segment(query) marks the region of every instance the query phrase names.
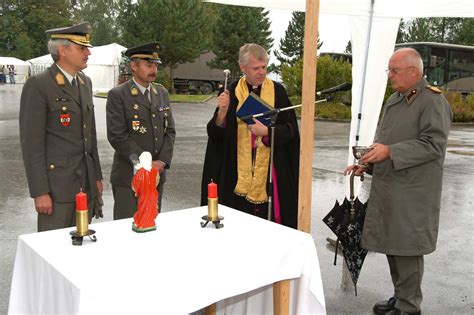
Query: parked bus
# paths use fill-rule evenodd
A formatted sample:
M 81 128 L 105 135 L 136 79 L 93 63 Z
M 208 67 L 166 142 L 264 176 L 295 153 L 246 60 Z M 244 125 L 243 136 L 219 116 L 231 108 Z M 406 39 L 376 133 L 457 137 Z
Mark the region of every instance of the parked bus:
M 463 94 L 468 94 L 474 92 L 474 46 L 469 46 L 428 42 L 413 42 L 411 43 L 402 43 L 394 45 L 396 49 L 406 47 L 414 48 L 419 52 L 423 60 L 424 68 L 424 76 L 430 84 L 446 89 L 459 92 Z

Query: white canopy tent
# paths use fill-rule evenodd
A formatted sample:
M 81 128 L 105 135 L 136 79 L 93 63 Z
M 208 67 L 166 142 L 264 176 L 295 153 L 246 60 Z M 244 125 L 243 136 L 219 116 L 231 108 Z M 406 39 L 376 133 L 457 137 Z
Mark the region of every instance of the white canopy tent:
M 283 9 L 295 11 L 306 11 L 306 5 L 319 6 L 319 14 L 347 15 L 350 19 L 352 50 L 353 57 L 352 114 L 351 130 L 348 148 L 348 163 L 352 164 L 354 160 L 351 152 L 352 145 L 370 145 L 374 137 L 387 81 L 387 77 L 384 71 L 387 67 L 389 58 L 394 49 L 398 27 L 401 18 L 430 17 L 474 17 L 474 1 L 470 0 L 415 0 L 321 0 L 317 1 L 307 0 L 208 0 L 209 2 L 274 9 Z M 301 136 L 312 138 L 312 134 Z
M 107 45 L 94 47 L 90 49 L 91 53 L 88 60 L 88 67 L 82 71 L 91 78 L 93 86 L 94 92 L 99 91 L 107 91 L 116 86 L 119 73 L 119 66 L 121 58 L 121 52 L 128 49 L 118 44 L 114 43 Z M 40 73 L 50 66 L 53 62 L 51 55 L 47 54 L 27 61 L 31 63 L 32 69 L 32 74 Z
M 14 65 L 15 71 L 15 82 L 18 83 L 24 83 L 29 75 L 30 65 L 28 62 L 12 57 L 0 57 L 0 66 L 5 66 L 5 73 L 8 78 L 8 71 L 6 68 L 7 65 Z M 9 79 L 7 79 L 7 82 L 9 82 Z

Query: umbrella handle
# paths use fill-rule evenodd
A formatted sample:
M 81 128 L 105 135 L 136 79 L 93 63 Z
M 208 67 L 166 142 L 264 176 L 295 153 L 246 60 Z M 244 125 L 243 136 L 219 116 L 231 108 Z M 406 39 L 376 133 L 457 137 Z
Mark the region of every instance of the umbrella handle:
M 350 176 L 350 199 L 353 200 L 354 198 L 354 178 L 355 174 L 353 171 L 352 174 Z
M 350 176 L 350 200 L 354 200 L 354 182 L 355 172 L 352 172 Z M 361 183 L 364 179 L 364 177 L 362 174 L 360 177 Z

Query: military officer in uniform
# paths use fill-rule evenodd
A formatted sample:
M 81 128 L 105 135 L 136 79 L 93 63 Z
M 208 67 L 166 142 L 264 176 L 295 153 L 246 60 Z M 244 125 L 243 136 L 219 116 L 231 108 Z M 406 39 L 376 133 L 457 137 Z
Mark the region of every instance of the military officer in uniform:
M 170 168 L 175 138 L 175 126 L 169 102 L 168 92 L 162 85 L 154 83 L 160 61 L 159 57 L 160 45 L 156 43 L 151 43 L 128 49 L 125 54 L 130 60 L 130 66 L 133 78 L 109 91 L 106 108 L 107 118 L 107 131 L 108 139 L 115 151 L 111 175 L 111 181 L 115 203 L 114 204 L 114 220 L 132 217 L 137 207 L 137 200 L 131 186 L 131 182 L 134 172 L 133 161 L 137 159 L 143 151 L 151 152 L 153 160 L 152 166 L 160 172 L 160 180 L 157 188 L 159 193 L 158 207 L 161 212 L 161 202 L 166 175 L 166 169 Z
M 356 175 L 360 175 L 367 171 L 373 175 L 368 206 L 366 212 L 361 243 L 362 248 L 386 254 L 394 288 L 393 296 L 387 300 L 376 303 L 373 308 L 374 313 L 394 315 L 407 314 L 420 314 L 422 299 L 421 285 L 424 269 L 424 256 L 433 252 L 436 248 L 439 223 L 444 158 L 452 119 L 452 112 L 447 101 L 439 89 L 430 86 L 423 76 L 423 62 L 418 52 L 411 48 L 404 48 L 396 51 L 390 59 L 387 73 L 394 92 L 384 106 L 384 113 L 378 127 L 372 150 L 362 157 L 361 162 L 370 165 L 369 170 L 358 165 L 349 166 L 345 171 L 346 175 L 354 170 Z
M 97 146 L 92 88 L 91 79 L 80 71 L 87 67 L 90 43 L 90 26 L 87 21 L 74 26 L 54 29 L 46 31 L 50 38 L 48 49 L 55 63 L 42 73 L 29 78 L 22 90 L 20 109 L 20 135 L 23 158 L 31 197 L 33 198 L 38 216 L 38 231 L 42 231 L 75 226 L 75 195 L 81 191 L 87 193 L 90 218 L 99 209 L 98 205 L 102 192 L 102 176 Z

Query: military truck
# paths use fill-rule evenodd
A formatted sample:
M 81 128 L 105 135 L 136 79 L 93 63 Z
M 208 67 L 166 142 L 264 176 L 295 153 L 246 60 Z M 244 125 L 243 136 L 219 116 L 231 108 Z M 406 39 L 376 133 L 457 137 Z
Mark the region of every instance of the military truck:
M 175 91 L 178 93 L 196 93 L 209 94 L 219 89 L 223 86 L 225 77 L 224 76 L 223 69 L 212 69 L 206 64 L 216 56 L 211 52 L 207 52 L 198 57 L 194 62 L 190 63 L 179 64 L 173 71 L 173 78 Z M 169 74 L 169 67 L 164 70 Z

